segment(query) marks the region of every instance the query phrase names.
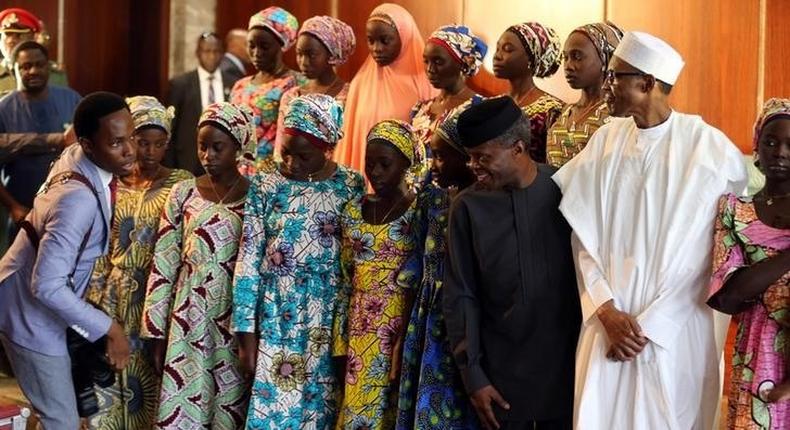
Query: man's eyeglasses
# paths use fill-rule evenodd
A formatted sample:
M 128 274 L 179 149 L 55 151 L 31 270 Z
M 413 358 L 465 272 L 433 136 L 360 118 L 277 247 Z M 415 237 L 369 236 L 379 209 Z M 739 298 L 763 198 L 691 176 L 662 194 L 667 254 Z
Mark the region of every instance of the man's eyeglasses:
M 605 71 L 605 80 L 610 82 L 628 76 L 645 76 L 649 74 L 642 72 L 620 72 L 610 69 Z

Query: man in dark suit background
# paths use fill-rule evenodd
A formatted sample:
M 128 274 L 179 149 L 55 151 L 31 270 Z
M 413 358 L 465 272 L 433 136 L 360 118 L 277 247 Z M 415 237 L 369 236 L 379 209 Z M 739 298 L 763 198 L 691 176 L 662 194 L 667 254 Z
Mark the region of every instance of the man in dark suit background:
M 220 63 L 220 70 L 228 75 L 233 77 L 234 81 L 240 79 L 248 74 L 249 67 L 250 63 L 247 51 L 247 31 L 240 28 L 235 28 L 228 32 L 225 39 L 225 52 Z
M 175 114 L 171 144 L 164 161 L 165 166 L 188 170 L 197 176 L 205 173 L 197 156 L 196 140 L 197 124 L 203 109 L 213 103 L 229 100 L 230 90 L 236 79 L 220 70 L 219 65 L 224 53 L 222 41 L 214 32 L 205 32 L 198 38 L 196 54 L 199 64 L 197 69 L 173 78 L 170 82 L 169 92 L 167 100 L 169 105 L 175 106 Z

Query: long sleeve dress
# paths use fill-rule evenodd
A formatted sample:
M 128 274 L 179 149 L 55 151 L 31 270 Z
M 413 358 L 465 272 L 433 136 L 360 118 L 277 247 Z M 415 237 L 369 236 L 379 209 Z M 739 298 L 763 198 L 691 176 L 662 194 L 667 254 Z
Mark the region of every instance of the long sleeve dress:
M 367 223 L 362 216 L 363 196 L 347 204 L 341 219 L 343 234 L 343 300 L 336 316 L 334 335 L 334 355 L 347 358 L 344 394 L 337 425 L 338 430 L 365 428 L 372 430 L 386 430 L 394 427 L 397 409 L 397 384 L 389 381 L 393 350 L 405 323 L 403 315 L 408 315 L 406 293 L 416 288 L 420 274 L 420 259 L 411 258 L 417 247 L 419 230 L 416 200 L 403 215 L 388 223 L 377 225 Z
M 248 429 L 330 429 L 335 422 L 337 407 L 337 386 L 331 351 L 331 334 L 334 312 L 338 302 L 340 267 L 340 213 L 345 203 L 363 193 L 363 183 L 361 175 L 339 165 L 336 171 L 329 179 L 313 182 L 292 180 L 277 172 L 256 175 L 249 190 L 244 220 L 244 232 L 234 282 L 233 330 L 242 333 L 255 333 L 258 337 L 257 361 L 247 422 Z
M 155 429 L 186 428 L 238 429 L 242 426 L 247 405 L 248 387 L 239 368 L 238 346 L 230 326 L 232 298 L 231 281 L 241 233 L 244 200 L 221 204 L 204 199 L 197 188 L 195 179 L 178 183 L 172 190 L 160 222 L 143 315 L 142 337 L 167 340 L 167 349 Z

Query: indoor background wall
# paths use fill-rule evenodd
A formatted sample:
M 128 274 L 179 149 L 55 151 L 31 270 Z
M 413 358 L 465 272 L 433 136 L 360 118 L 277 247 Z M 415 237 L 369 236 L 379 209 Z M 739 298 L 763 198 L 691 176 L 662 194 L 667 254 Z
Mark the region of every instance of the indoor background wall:
M 674 45 L 686 59 L 687 65 L 673 93 L 672 99 L 677 110 L 700 114 L 710 123 L 721 129 L 746 152 L 750 151 L 752 126 L 759 105 L 770 96 L 790 96 L 790 81 L 786 77 L 790 62 L 790 0 L 677 0 L 670 2 L 658 0 L 394 0 L 411 11 L 425 37 L 439 25 L 455 22 L 465 23 L 487 40 L 493 54 L 497 38 L 508 25 L 525 20 L 537 20 L 555 28 L 563 39 L 577 25 L 607 18 L 627 30 L 645 30 L 664 38 Z M 204 9 L 215 3 L 213 24 L 220 35 L 235 27 L 245 27 L 250 14 L 273 4 L 289 9 L 301 21 L 318 14 L 335 16 L 354 26 L 359 46 L 351 60 L 339 69 L 340 75 L 349 80 L 366 57 L 364 26 L 367 15 L 381 0 L 112 0 L 0 0 L 0 8 L 17 6 L 29 8 L 43 19 L 53 37 L 52 53 L 60 52 L 73 87 L 82 93 L 105 89 L 127 94 L 144 93 L 163 96 L 168 77 L 193 66 L 194 39 L 190 34 L 212 22 L 205 13 L 170 16 L 178 11 Z M 573 101 L 578 95 L 565 84 L 561 69 L 553 78 L 538 81 L 538 85 L 568 101 Z M 470 83 L 479 91 L 489 94 L 502 93 L 508 86 L 485 71 Z M 286 62 L 295 67 L 294 55 L 292 50 L 286 56 Z M 58 4 L 63 2 L 63 14 L 58 14 Z M 60 29 L 64 40 L 58 39 Z
M 0 0 L 0 9 L 11 7 L 21 7 L 31 11 L 44 21 L 52 38 L 49 49 L 51 59 L 61 62 L 67 72 L 70 86 L 83 95 L 93 91 L 102 90 L 113 91 L 127 96 L 144 93 L 159 96 L 164 94 L 167 84 L 168 62 L 169 0 Z
M 536 20 L 555 28 L 563 39 L 579 24 L 609 19 L 625 30 L 641 30 L 650 32 L 669 41 L 685 57 L 687 65 L 673 92 L 672 100 L 677 110 L 699 114 L 708 122 L 721 129 L 746 153 L 751 149 L 752 127 L 758 108 L 765 99 L 774 96 L 790 96 L 790 81 L 786 77 L 786 71 L 790 69 L 790 3 L 786 0 L 678 0 L 671 2 L 656 0 L 454 0 L 432 1 L 394 0 L 411 11 L 425 37 L 439 25 L 455 22 L 465 23 L 484 38 L 491 48 L 487 61 L 488 67 L 499 35 L 510 24 L 527 20 Z M 221 33 L 235 26 L 243 26 L 250 14 L 269 4 L 275 4 L 290 10 L 301 20 L 320 13 L 335 16 L 354 26 L 358 40 L 358 48 L 352 60 L 339 71 L 347 79 L 360 66 L 366 55 L 364 24 L 370 11 L 381 2 L 377 0 L 328 0 L 312 2 L 289 0 L 267 2 L 247 1 L 219 1 L 217 5 L 217 28 Z M 568 101 L 574 101 L 579 95 L 568 87 L 561 70 L 554 77 L 537 82 L 540 87 Z M 485 71 L 471 83 L 475 88 L 489 94 L 501 93 L 508 86 Z

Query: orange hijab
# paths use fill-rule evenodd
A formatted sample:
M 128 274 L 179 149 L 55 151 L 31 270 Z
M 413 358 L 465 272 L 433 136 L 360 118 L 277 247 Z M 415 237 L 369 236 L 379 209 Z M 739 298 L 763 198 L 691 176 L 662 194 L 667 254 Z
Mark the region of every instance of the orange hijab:
M 416 102 L 433 98 L 438 92 L 430 84 L 425 73 L 422 56 L 424 48 L 424 41 L 412 16 L 401 6 L 389 3 L 384 3 L 374 9 L 370 16 L 384 14 L 390 18 L 396 26 L 401 42 L 401 50 L 397 58 L 388 66 L 380 67 L 369 55 L 352 81 L 345 106 L 344 121 L 344 136 L 333 153 L 335 161 L 359 171 L 364 171 L 366 137 L 370 129 L 378 122 L 385 119 L 396 119 L 410 122 L 409 114 Z

